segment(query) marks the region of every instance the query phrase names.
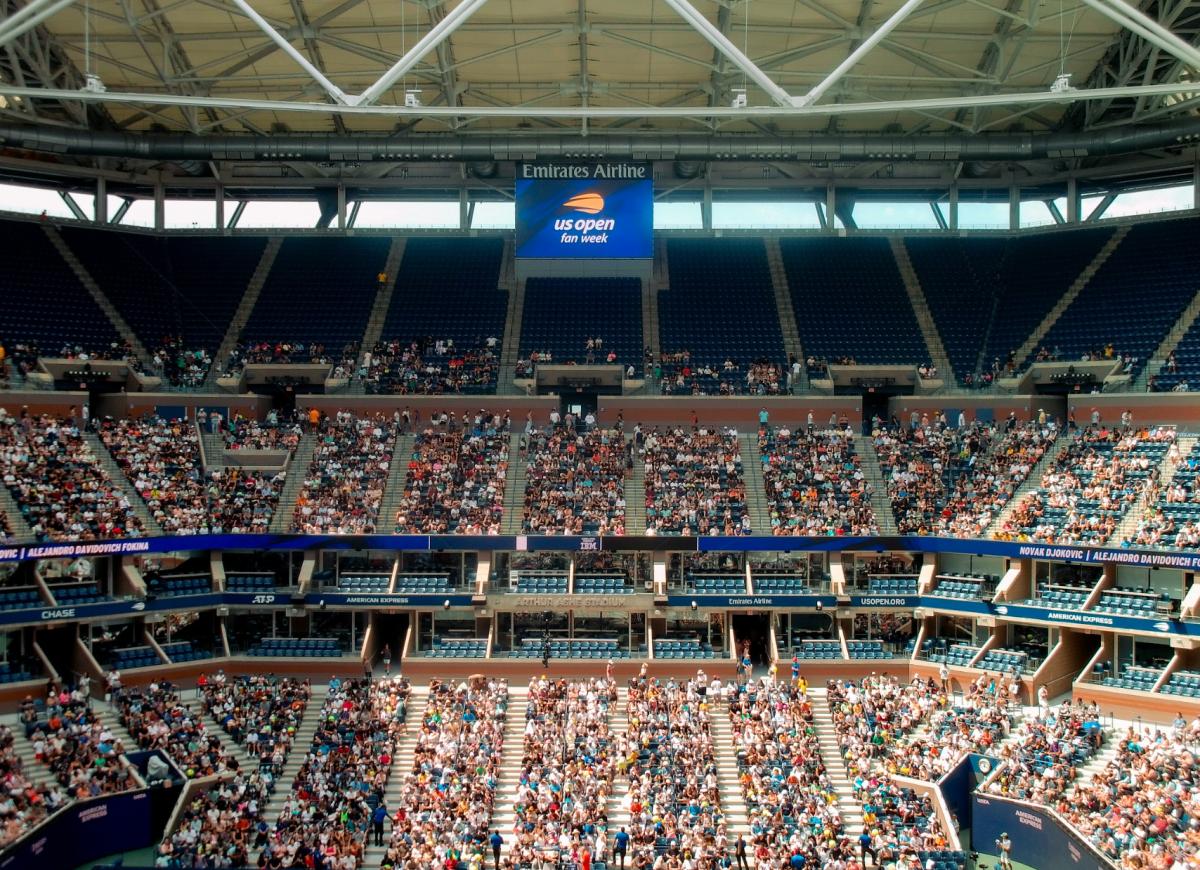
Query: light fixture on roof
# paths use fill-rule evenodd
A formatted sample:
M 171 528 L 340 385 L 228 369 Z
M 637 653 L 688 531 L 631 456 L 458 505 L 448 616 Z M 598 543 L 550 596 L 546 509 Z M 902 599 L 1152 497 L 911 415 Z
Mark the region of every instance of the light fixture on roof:
M 420 95 L 421 91 L 417 89 L 405 91 L 405 106 L 409 108 L 417 108 L 421 107 Z
M 95 93 L 105 93 L 107 89 L 99 76 L 93 73 L 86 74 L 85 84 L 79 90 Z
M 743 108 L 747 107 L 747 96 L 745 88 L 735 88 L 731 90 L 734 95 L 732 103 L 732 108 Z
M 1050 93 L 1062 93 L 1076 90 L 1070 84 L 1071 74 L 1063 73 L 1058 75 L 1050 87 Z

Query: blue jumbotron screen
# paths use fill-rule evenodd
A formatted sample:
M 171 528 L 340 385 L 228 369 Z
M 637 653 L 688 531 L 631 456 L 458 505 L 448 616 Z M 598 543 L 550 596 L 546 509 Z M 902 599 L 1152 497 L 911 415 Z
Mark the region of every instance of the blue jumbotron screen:
M 652 258 L 653 196 L 652 164 L 646 163 L 623 163 L 619 164 L 518 164 L 516 175 L 516 256 L 520 258 Z

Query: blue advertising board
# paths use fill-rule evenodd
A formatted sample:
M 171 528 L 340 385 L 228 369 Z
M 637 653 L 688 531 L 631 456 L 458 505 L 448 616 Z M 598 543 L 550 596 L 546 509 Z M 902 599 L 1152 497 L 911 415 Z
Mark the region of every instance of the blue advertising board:
M 972 796 L 971 823 L 971 843 L 973 850 L 987 854 L 997 854 L 996 840 L 1004 833 L 1008 834 L 1012 844 L 1011 857 L 1013 861 L 1043 870 L 1111 870 L 1111 864 L 1048 811 L 1035 805 L 992 796 L 981 796 L 977 793 Z
M 653 201 L 653 176 L 651 163 L 593 163 L 589 164 L 518 164 L 515 183 L 516 205 L 516 257 L 534 259 L 592 258 L 652 259 Z
M 68 806 L 0 853 L 0 870 L 24 870 L 28 868 L 73 868 L 109 855 L 144 848 L 152 843 L 151 808 L 152 802 L 149 790 L 142 790 L 84 800 Z

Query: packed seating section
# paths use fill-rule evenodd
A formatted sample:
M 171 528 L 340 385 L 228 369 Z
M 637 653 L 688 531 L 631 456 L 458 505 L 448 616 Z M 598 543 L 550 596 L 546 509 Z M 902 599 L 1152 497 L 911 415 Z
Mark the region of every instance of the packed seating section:
M 760 427 L 758 434 L 758 448 L 761 455 L 765 492 L 770 513 L 771 533 L 776 536 L 872 535 L 879 533 L 870 499 L 872 488 L 866 480 L 856 453 L 853 434 L 849 429 L 805 430 L 792 431 L 785 425 L 776 429 L 768 426 Z
M 625 483 L 632 467 L 629 445 L 621 429 L 571 428 L 560 425 L 544 430 L 535 428 L 527 433 L 525 488 L 522 519 L 524 531 L 529 534 L 625 534 Z
M 309 534 L 370 534 L 376 531 L 377 516 L 395 449 L 396 431 L 391 418 L 383 414 L 359 417 L 349 411 L 340 411 L 322 421 L 317 432 L 318 441 L 301 490 L 291 524 L 292 531 Z
M 677 427 L 673 429 L 651 429 L 645 433 L 638 432 L 639 456 L 634 460 L 644 462 L 644 476 L 647 534 L 747 536 L 750 532 L 740 443 L 735 429 L 710 429 L 701 427 L 690 430 Z

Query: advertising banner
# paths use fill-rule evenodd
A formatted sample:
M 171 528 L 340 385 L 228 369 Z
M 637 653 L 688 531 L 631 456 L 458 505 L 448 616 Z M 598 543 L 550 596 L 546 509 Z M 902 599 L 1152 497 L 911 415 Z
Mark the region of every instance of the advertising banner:
M 517 164 L 515 185 L 516 201 L 516 257 L 532 259 L 589 258 L 652 259 L 653 201 L 653 176 L 651 163 L 533 164 Z

